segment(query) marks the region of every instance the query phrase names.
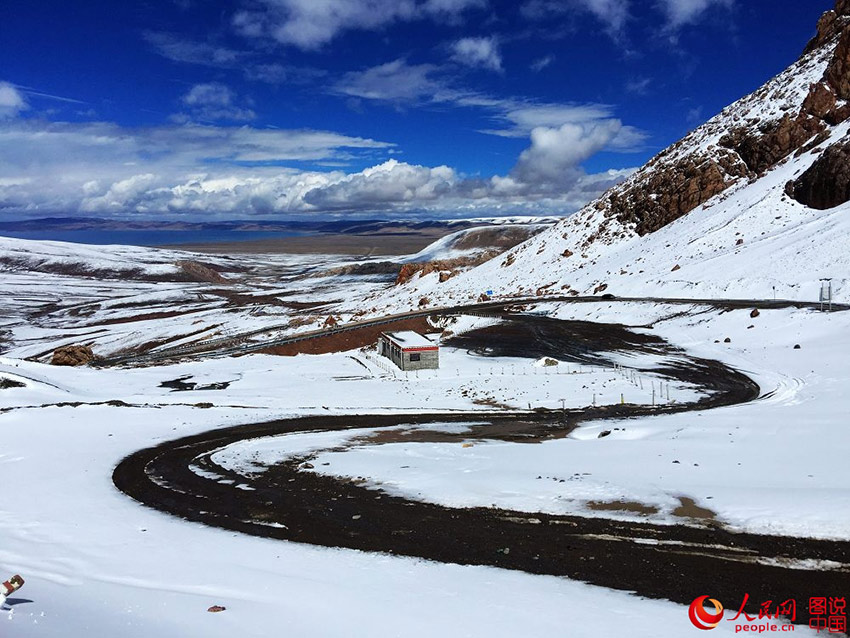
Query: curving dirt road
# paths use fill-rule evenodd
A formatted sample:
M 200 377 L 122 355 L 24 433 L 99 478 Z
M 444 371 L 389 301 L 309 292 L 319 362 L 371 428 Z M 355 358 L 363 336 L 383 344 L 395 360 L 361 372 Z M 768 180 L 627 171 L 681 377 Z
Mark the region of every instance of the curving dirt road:
M 652 335 L 634 333 L 621 326 L 559 321 L 537 317 L 521 317 L 458 337 L 450 345 L 490 355 L 555 356 L 565 361 L 605 364 L 605 351 L 636 351 L 671 356 L 678 362 L 653 371 L 701 386 L 705 395 L 696 403 L 658 406 L 622 405 L 552 412 L 308 417 L 218 430 L 166 443 L 133 454 L 118 465 L 113 476 L 116 487 L 145 505 L 194 521 L 255 535 L 298 542 L 417 557 L 444 562 L 491 566 L 561 576 L 686 604 L 706 593 L 737 609 L 746 594 L 750 595 L 749 613 L 757 615 L 760 602 L 845 595 L 850 576 L 850 543 L 732 533 L 711 519 L 692 519 L 681 525 L 662 525 L 483 508 L 456 509 L 387 495 L 353 481 L 310 472 L 309 457 L 291 458 L 258 475 L 236 474 L 214 463 L 212 453 L 239 441 L 296 432 L 455 422 L 487 423 L 458 436 L 458 441 L 476 438 L 525 442 L 564 436 L 580 424 L 602 419 L 634 417 L 731 405 L 757 399 L 761 390 L 751 379 L 717 361 L 692 358 Z M 831 561 L 842 566 L 831 570 L 782 567 L 804 559 Z M 190 469 L 193 464 L 233 481 L 233 485 L 205 478 Z M 808 623 L 805 602 L 799 603 L 796 622 Z

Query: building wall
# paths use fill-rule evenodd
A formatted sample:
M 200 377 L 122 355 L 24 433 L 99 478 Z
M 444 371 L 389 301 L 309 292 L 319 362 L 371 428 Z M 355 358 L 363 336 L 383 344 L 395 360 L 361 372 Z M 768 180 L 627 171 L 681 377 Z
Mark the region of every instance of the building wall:
M 383 356 L 391 360 L 395 365 L 401 369 L 403 369 L 402 356 L 401 350 L 390 341 L 381 336 L 379 343 L 379 353 Z
M 414 370 L 435 369 L 439 369 L 439 351 L 423 351 L 425 352 L 411 353 L 403 352 L 404 360 L 402 368 L 404 370 Z M 411 354 L 418 354 L 420 359 L 419 361 L 411 361 Z
M 404 352 L 389 340 L 381 337 L 378 343 L 378 353 L 389 359 L 398 367 L 404 371 L 410 371 L 439 368 L 439 351 Z M 411 355 L 419 355 L 419 361 L 411 361 Z

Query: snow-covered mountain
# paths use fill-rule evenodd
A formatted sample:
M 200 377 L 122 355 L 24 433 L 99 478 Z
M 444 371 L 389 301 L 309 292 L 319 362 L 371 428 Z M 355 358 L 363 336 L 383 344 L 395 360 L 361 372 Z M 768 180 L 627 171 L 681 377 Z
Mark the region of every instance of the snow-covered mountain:
M 441 283 L 436 272 L 389 291 L 382 301 L 395 306 L 415 305 L 425 295 L 434 303 L 477 297 L 485 289 L 500 294 L 564 293 L 709 297 L 817 299 L 820 278 L 832 277 L 836 299 L 847 297 L 850 265 L 850 102 L 850 0 L 838 0 L 836 7 L 820 19 L 817 32 L 800 59 L 756 91 L 733 104 L 656 157 L 625 181 L 574 215 L 501 256 L 470 271 Z

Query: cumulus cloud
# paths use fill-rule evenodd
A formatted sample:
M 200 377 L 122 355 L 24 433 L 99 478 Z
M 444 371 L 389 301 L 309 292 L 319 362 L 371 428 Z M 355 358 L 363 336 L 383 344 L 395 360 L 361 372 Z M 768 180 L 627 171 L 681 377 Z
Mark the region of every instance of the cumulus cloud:
M 0 123 L 0 147 L 4 148 L 4 161 L 0 166 L 0 211 L 39 215 L 74 212 L 117 217 L 179 215 L 203 216 L 323 214 L 341 212 L 360 214 L 431 212 L 447 215 L 569 213 L 627 174 L 625 170 L 586 176 L 579 163 L 618 134 L 613 124 L 534 129 L 529 146 L 510 175 L 485 178 L 464 176 L 447 166 L 427 167 L 384 158 L 394 150 L 390 144 L 323 131 L 292 131 L 192 125 L 130 129 L 107 123 L 54 123 L 17 119 Z M 351 157 L 374 165 L 354 173 L 341 170 L 304 170 L 286 164 L 293 162 L 344 162 Z
M 193 86 L 181 99 L 182 103 L 190 110 L 190 118 L 179 116 L 175 119 L 180 120 L 191 119 L 209 122 L 221 120 L 236 121 L 249 121 L 257 117 L 253 110 L 237 104 L 237 95 L 228 87 L 219 83 L 201 83 Z
M 525 183 L 551 185 L 563 180 L 567 180 L 574 176 L 581 163 L 608 146 L 616 137 L 622 128 L 621 121 L 612 119 L 586 125 L 570 123 L 564 124 L 558 128 L 538 127 L 531 132 L 531 146 L 522 153 L 511 175 Z
M 377 209 L 411 205 L 422 206 L 451 194 L 459 180 L 453 169 L 443 166 L 432 168 L 407 164 L 392 159 L 382 164 L 316 188 L 306 193 L 304 199 L 306 203 L 321 210 L 346 210 Z
M 454 60 L 466 66 L 483 68 L 495 71 L 502 71 L 502 59 L 498 43 L 494 37 L 467 37 L 452 43 L 452 56 Z
M 28 108 L 27 102 L 16 87 L 6 82 L 0 82 L 0 119 L 16 117 L 22 111 Z
M 675 30 L 688 24 L 693 24 L 699 21 L 709 9 L 714 7 L 731 8 L 734 4 L 734 0 L 658 0 L 658 4 L 666 16 L 667 22 L 667 27 L 671 30 Z
M 257 5 L 262 8 L 239 11 L 233 18 L 233 24 L 243 36 L 270 38 L 282 44 L 294 46 L 306 50 L 314 50 L 322 47 L 344 31 L 355 30 L 376 30 L 397 22 L 428 18 L 436 20 L 455 19 L 470 8 L 485 6 L 487 0 L 266 0 L 258 0 Z

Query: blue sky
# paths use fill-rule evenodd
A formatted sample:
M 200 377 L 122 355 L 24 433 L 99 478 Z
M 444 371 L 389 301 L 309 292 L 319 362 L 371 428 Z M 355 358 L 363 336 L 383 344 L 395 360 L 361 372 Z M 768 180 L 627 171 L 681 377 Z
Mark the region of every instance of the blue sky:
M 572 212 L 691 129 L 788 66 L 799 56 L 831 0 L 256 0 L 60 1 L 6 0 L 0 27 L 0 213 L 5 219 L 60 214 L 118 217 L 217 219 L 346 215 L 486 216 L 512 214 L 564 214 Z

